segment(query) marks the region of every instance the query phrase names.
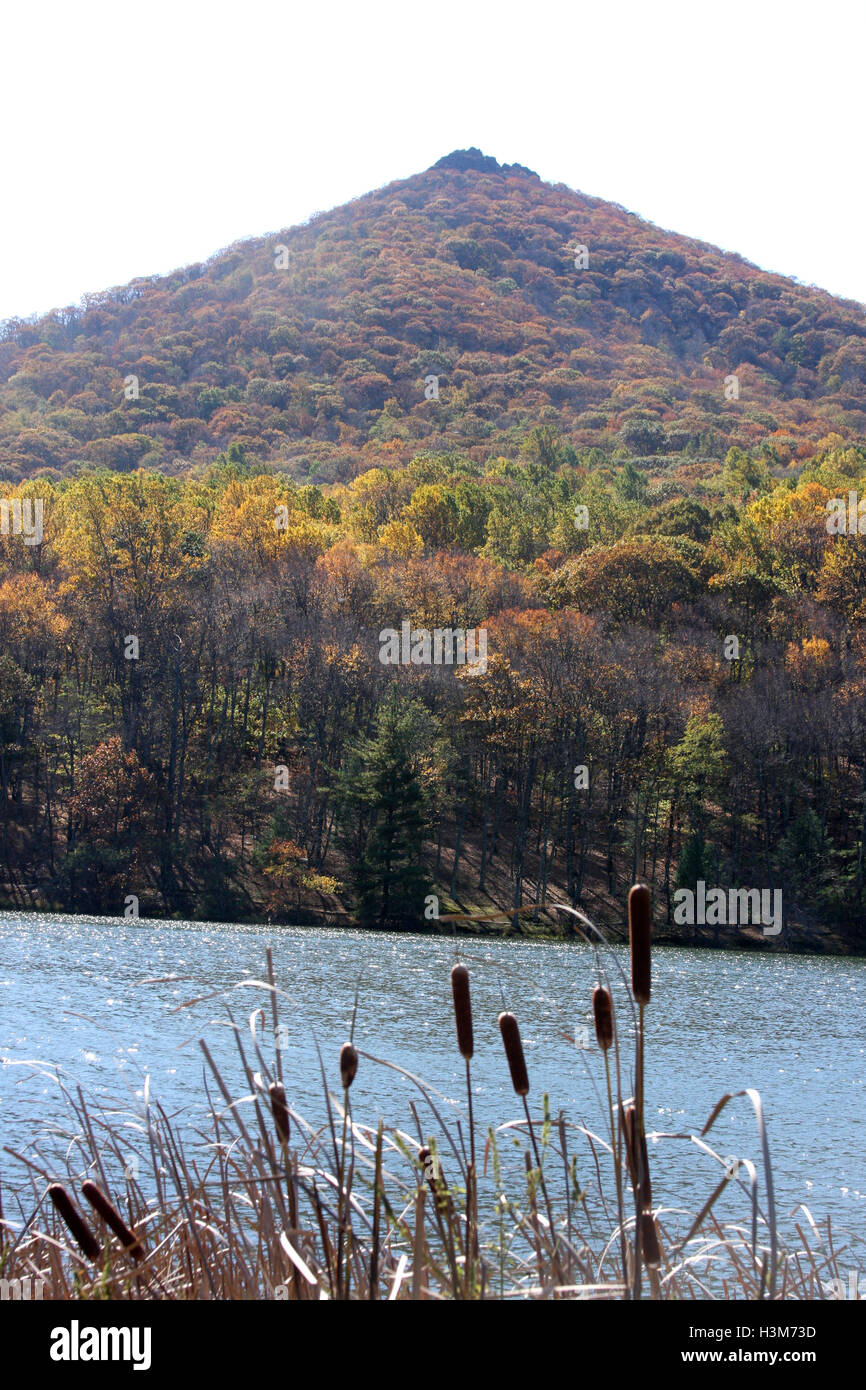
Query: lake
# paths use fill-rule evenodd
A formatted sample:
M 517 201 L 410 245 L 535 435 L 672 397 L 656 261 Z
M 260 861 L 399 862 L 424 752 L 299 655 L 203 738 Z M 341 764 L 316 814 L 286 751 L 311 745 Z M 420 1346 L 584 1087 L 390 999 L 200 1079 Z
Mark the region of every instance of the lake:
M 397 935 L 360 931 L 0 913 L 0 1125 L 4 1144 L 23 1150 L 39 1138 L 42 1155 L 52 1152 L 48 1125 L 62 1116 L 54 1067 L 90 1094 L 113 1096 L 130 1110 L 140 1109 L 145 1080 L 168 1112 L 191 1126 L 204 1115 L 200 1037 L 204 1037 L 235 1095 L 245 1090 L 227 1010 L 241 1023 L 269 997 L 249 983 L 266 978 L 265 947 L 272 945 L 284 1035 L 284 1075 L 291 1104 L 313 1121 L 324 1115 L 316 1041 L 322 1050 L 331 1089 L 339 1091 L 338 1052 L 348 1033 L 357 985 L 356 1046 L 417 1074 L 448 1099 L 441 1102 L 451 1117 L 465 1108 L 465 1071 L 456 1043 L 448 977 L 457 946 L 470 971 L 475 1020 L 474 1099 L 476 1118 L 486 1125 L 520 1117 L 523 1109 L 511 1086 L 497 1026 L 497 1013 L 508 1006 L 520 1020 L 531 1084 L 530 1103 L 537 1114 L 546 1090 L 553 1110 L 604 1134 L 604 1067 L 593 1036 L 590 997 L 597 978 L 594 952 L 583 943 Z M 817 1219 L 830 1213 L 835 1229 L 862 1230 L 866 1190 L 864 1114 L 866 962 L 862 959 L 660 947 L 654 953 L 653 997 L 647 1012 L 647 1130 L 698 1133 L 722 1093 L 754 1086 L 764 1097 L 780 1224 L 790 1232 L 790 1214 L 804 1201 Z M 662 1140 L 649 1143 L 655 1200 L 695 1212 L 718 1180 L 721 1170 L 688 1141 Z M 412 1128 L 409 1101 L 420 1094 L 401 1074 L 362 1059 L 352 1095 L 356 1119 Z M 751 1104 L 743 1098 L 730 1105 L 708 1138 L 720 1154 L 761 1159 Z M 24 1169 L 3 1153 L 3 1184 L 19 1182 Z M 721 1215 L 747 1211 L 746 1199 L 732 1190 Z M 592 1182 L 592 1160 L 584 1149 L 579 1172 Z M 622 986 L 616 992 L 621 1022 L 627 1018 Z M 623 1064 L 631 1075 L 631 1047 L 625 1046 Z M 618 947 L 615 956 L 628 969 L 626 952 Z

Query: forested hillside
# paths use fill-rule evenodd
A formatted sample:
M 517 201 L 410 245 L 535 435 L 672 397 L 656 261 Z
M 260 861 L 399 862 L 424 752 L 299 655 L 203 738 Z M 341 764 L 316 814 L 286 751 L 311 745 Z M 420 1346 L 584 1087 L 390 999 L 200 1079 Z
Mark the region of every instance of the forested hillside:
M 547 424 L 566 436 L 574 449 L 594 446 L 652 458 L 658 470 L 704 474 L 707 460 L 721 461 L 731 444 L 758 447 L 779 463 L 803 457 L 831 428 L 849 439 L 866 431 L 866 315 L 863 308 L 761 271 L 737 257 L 660 230 L 609 203 L 543 183 L 528 170 L 460 151 L 427 172 L 314 218 L 308 225 L 231 247 L 205 264 L 86 297 L 82 304 L 34 321 L 7 323 L 0 344 L 0 481 L 36 475 L 60 476 L 83 464 L 181 472 L 237 442 L 255 462 L 284 467 L 297 480 L 345 481 L 382 456 L 406 464 L 420 448 L 465 448 L 476 462 L 497 454 L 513 456 L 528 425 Z M 738 376 L 739 399 L 726 398 L 723 381 Z M 424 395 L 430 376 L 438 377 L 438 398 Z
M 6 324 L 0 353 L 0 769 L 0 898 L 6 904 L 114 913 L 435 925 L 435 913 L 538 906 L 542 921 L 548 901 L 571 901 L 613 926 L 628 883 L 645 876 L 674 937 L 861 950 L 866 832 L 866 543 L 858 527 L 857 499 L 866 497 L 866 311 L 645 223 L 622 210 L 464 150 L 417 177 L 163 279 L 135 282 L 34 322 Z M 784 891 L 784 929 L 774 941 L 738 929 L 676 926 L 671 895 L 698 882 Z M 484 634 L 484 662 L 438 664 L 422 635 L 438 628 Z M 384 635 L 408 625 L 421 639 L 397 665 L 383 663 Z M 525 911 L 512 929 L 534 929 Z

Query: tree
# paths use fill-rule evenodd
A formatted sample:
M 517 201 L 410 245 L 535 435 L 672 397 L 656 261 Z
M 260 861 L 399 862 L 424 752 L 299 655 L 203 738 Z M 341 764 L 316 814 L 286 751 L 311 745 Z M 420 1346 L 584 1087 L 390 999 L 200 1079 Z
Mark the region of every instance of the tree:
M 571 605 L 586 611 L 607 610 L 616 622 L 660 622 L 673 603 L 688 601 L 697 596 L 701 587 L 700 573 L 687 560 L 673 538 L 620 541 L 611 546 L 595 546 L 558 568 L 550 580 L 548 590 L 551 604 L 556 607 Z
M 615 487 L 617 495 L 626 501 L 635 501 L 644 502 L 647 494 L 647 478 L 646 474 L 637 469 L 631 460 L 627 460 L 623 468 L 617 476 Z
M 69 799 L 69 836 L 71 848 L 67 861 L 72 899 L 91 909 L 119 913 L 128 894 L 140 895 L 142 885 L 139 880 L 152 787 L 152 776 L 140 765 L 135 751 L 124 752 L 120 738 L 115 735 L 82 758 L 75 792 Z
M 300 904 L 304 891 L 334 896 L 341 886 L 334 877 L 318 873 L 310 869 L 304 852 L 291 840 L 274 839 L 268 849 L 268 860 L 263 871 L 268 878 L 271 886 L 266 905 L 269 912 L 283 914 Z
M 674 798 L 685 806 L 700 852 L 704 847 L 704 831 L 707 814 L 707 803 L 720 797 L 727 781 L 729 769 L 722 718 L 717 713 L 712 712 L 705 715 L 695 714 L 689 718 L 682 740 L 670 751 L 669 764 L 674 783 Z
M 850 622 L 856 622 L 866 617 L 866 547 L 858 538 L 839 537 L 833 545 L 827 547 L 823 567 L 820 574 L 817 595 L 819 600 L 842 614 Z
M 712 519 L 709 510 L 700 503 L 688 497 L 673 500 L 661 506 L 655 514 L 643 522 L 640 530 L 668 536 L 684 536 L 700 543 L 709 541 L 712 527 Z
M 651 417 L 638 415 L 627 421 L 620 431 L 620 438 L 626 447 L 638 456 L 652 455 L 662 452 L 665 446 L 666 439 L 664 427 L 656 420 Z
M 741 448 L 734 446 L 728 452 L 722 474 L 722 479 L 725 492 L 742 497 L 753 491 L 766 491 L 773 485 L 766 463 L 762 460 L 754 460 Z
M 459 516 L 457 504 L 453 492 L 444 484 L 422 484 L 415 490 L 410 504 L 404 511 L 401 519 L 413 527 L 422 538 L 425 544 L 434 549 L 445 549 L 455 544 Z
M 675 886 L 688 888 L 695 892 L 697 881 L 702 880 L 706 883 L 712 883 L 717 862 L 717 858 L 714 848 L 705 842 L 698 833 L 692 832 L 685 841 L 678 861 Z
M 402 699 L 394 687 L 378 710 L 374 734 L 356 740 L 337 782 L 336 793 L 342 845 L 348 851 L 360 919 L 367 926 L 383 927 L 421 921 L 429 879 L 420 861 L 421 847 L 428 831 L 431 805 L 431 764 L 436 755 L 437 732 L 434 722 L 420 701 Z
M 524 450 L 526 457 L 546 470 L 552 471 L 560 461 L 561 443 L 558 431 L 548 425 L 541 425 L 533 428 L 529 433 L 524 444 Z

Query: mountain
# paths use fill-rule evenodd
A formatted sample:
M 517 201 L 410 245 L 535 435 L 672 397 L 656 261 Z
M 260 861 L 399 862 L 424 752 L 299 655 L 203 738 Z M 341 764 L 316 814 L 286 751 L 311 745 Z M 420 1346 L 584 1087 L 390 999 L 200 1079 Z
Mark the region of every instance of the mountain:
M 421 451 L 461 451 L 477 462 L 493 456 L 515 457 L 529 428 L 545 424 L 580 457 L 595 447 L 611 458 L 644 458 L 656 478 L 672 471 L 698 478 L 711 474 L 732 445 L 761 450 L 774 466 L 808 456 L 829 432 L 848 440 L 866 433 L 866 309 L 758 268 L 739 257 L 655 227 L 616 205 L 543 181 L 524 165 L 499 163 L 475 149 L 453 152 L 426 171 L 273 235 L 234 244 L 202 264 L 84 297 L 81 304 L 30 320 L 8 320 L 0 333 L 0 482 L 66 474 L 91 465 L 181 473 L 238 444 L 249 459 L 304 480 L 347 481 L 385 453 L 402 464 Z
M 448 930 L 467 913 L 526 932 L 571 930 L 558 908 L 569 903 L 616 931 L 630 886 L 639 876 L 652 887 L 656 930 L 679 942 L 817 951 L 866 950 L 866 321 L 863 310 L 642 222 L 631 214 L 470 150 L 292 230 L 227 249 L 206 265 L 89 298 L 80 308 L 5 327 L 0 363 L 0 907 L 150 916 L 345 923 Z

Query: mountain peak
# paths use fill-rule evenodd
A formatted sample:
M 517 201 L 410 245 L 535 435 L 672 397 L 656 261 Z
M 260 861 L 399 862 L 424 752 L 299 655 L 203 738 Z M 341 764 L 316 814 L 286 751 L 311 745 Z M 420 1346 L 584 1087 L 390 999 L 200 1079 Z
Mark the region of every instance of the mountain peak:
M 732 254 L 658 228 L 611 203 L 542 180 L 519 164 L 503 164 L 475 147 L 452 151 L 431 168 L 273 236 L 238 242 L 201 264 L 88 296 L 79 304 L 38 319 L 0 324 L 0 483 L 94 467 L 188 471 L 236 445 L 253 461 L 323 483 L 346 482 L 376 459 L 408 465 L 418 453 L 461 453 L 474 460 L 516 458 L 527 430 L 543 424 L 594 466 L 612 466 L 626 456 L 653 460 L 653 479 L 669 498 L 684 490 L 683 477 L 712 477 L 734 444 L 780 462 L 804 458 L 831 432 L 846 438 L 866 434 L 866 317 L 862 308 L 765 272 Z
M 472 171 L 504 174 L 522 174 L 535 178 L 539 177 L 535 172 L 520 164 L 500 164 L 494 157 L 485 155 L 477 146 L 465 149 L 455 150 L 438 160 L 432 167 L 436 169 L 454 169 L 461 172 Z

